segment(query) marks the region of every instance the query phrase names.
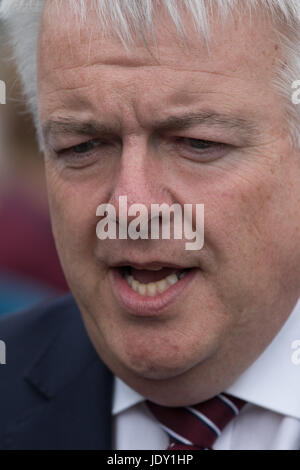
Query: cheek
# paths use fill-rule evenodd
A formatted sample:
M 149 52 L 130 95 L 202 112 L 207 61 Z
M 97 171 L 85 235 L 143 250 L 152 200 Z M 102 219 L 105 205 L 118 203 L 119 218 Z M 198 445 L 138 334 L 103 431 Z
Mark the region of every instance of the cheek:
M 73 179 L 69 181 L 60 177 L 55 171 L 48 167 L 47 170 L 47 177 L 50 209 L 54 234 L 60 256 L 65 263 L 72 263 L 91 252 L 91 248 L 96 243 L 96 227 L 97 223 L 96 210 L 101 200 L 101 194 L 94 189 L 92 185 L 82 183 Z
M 251 175 L 228 175 L 217 181 L 210 191 L 211 197 L 207 199 L 206 208 L 206 226 L 208 239 L 212 242 L 220 256 L 231 258 L 235 253 L 240 255 L 248 253 L 251 257 L 255 256 L 256 249 L 264 248 L 276 240 L 277 230 L 282 222 L 282 215 L 278 211 L 280 202 L 282 198 L 278 191 L 278 185 L 280 178 L 272 177 L 266 171 L 265 174 L 253 171 Z
M 291 293 L 296 290 L 300 279 L 299 264 L 300 250 L 296 235 L 299 230 L 298 211 L 294 212 L 299 203 L 295 188 L 299 183 L 299 171 L 292 171 L 286 162 L 283 166 L 277 164 L 256 172 L 249 172 L 244 176 L 235 174 L 226 180 L 226 184 L 222 184 L 215 188 L 214 194 L 206 205 L 206 225 L 207 233 L 206 240 L 210 243 L 218 261 L 218 265 L 222 267 L 217 282 L 223 286 L 227 285 L 226 292 L 233 292 L 232 283 L 238 288 L 236 292 L 244 292 L 242 297 L 247 298 L 247 291 L 253 301 L 257 297 L 267 300 L 276 299 L 286 290 Z

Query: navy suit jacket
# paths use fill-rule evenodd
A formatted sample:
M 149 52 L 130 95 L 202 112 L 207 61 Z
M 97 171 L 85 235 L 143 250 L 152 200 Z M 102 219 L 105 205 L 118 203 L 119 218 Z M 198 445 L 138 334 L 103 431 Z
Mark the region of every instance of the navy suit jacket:
M 0 449 L 33 450 L 112 450 L 112 421 L 111 416 L 113 381 L 113 375 L 98 356 L 88 337 L 77 306 L 72 296 L 69 295 L 50 304 L 39 306 L 29 311 L 8 315 L 0 319 L 0 339 L 6 343 L 6 365 L 0 365 Z

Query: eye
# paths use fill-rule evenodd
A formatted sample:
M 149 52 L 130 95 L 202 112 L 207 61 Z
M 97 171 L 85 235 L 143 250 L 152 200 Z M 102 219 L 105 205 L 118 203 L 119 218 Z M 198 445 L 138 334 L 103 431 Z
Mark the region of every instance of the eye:
M 58 153 L 63 154 L 70 153 L 82 155 L 87 154 L 102 145 L 102 142 L 98 139 L 94 139 L 88 141 L 61 151 Z
M 215 145 L 217 145 L 213 142 L 207 141 L 199 139 L 185 138 L 184 141 L 193 148 L 201 150 L 204 150 L 209 149 Z
M 217 142 L 200 139 L 180 137 L 176 138 L 176 142 L 177 150 L 185 157 L 198 162 L 203 162 L 203 163 L 215 160 L 224 156 L 228 153 L 231 147 L 230 145 Z
M 106 156 L 109 152 L 110 146 L 106 144 L 106 143 L 99 139 L 91 139 L 74 146 L 59 150 L 55 151 L 57 158 L 63 162 L 68 166 L 76 168 L 82 168 L 90 165 L 97 161 L 101 157 Z

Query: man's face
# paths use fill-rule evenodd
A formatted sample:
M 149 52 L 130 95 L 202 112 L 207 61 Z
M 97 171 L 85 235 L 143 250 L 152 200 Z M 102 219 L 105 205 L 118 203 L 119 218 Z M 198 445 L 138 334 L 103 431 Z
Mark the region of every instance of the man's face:
M 217 24 L 212 25 L 212 41 L 209 54 L 203 42 L 189 27 L 188 48 L 181 44 L 170 20 L 160 11 L 156 18 L 157 47 L 152 41 L 147 51 L 140 40 L 127 53 L 116 37 L 103 38 L 94 12 L 89 13 L 86 25 L 79 28 L 72 13 L 62 6 L 58 15 L 54 1 L 49 0 L 46 7 L 40 45 L 39 68 L 39 101 L 41 122 L 45 129 L 46 168 L 54 232 L 61 261 L 70 286 L 80 308 L 91 339 L 102 358 L 117 375 L 142 394 L 162 404 L 179 405 L 203 400 L 223 390 L 262 353 L 288 317 L 299 295 L 300 266 L 299 217 L 300 155 L 293 151 L 288 140 L 284 103 L 271 84 L 281 51 L 268 21 L 257 18 L 252 29 L 246 21 L 228 25 L 223 32 Z M 128 206 L 134 203 L 146 205 L 150 213 L 151 203 L 205 204 L 205 245 L 201 251 L 185 251 L 185 240 L 99 240 L 96 235 L 96 209 L 100 204 L 111 203 L 118 209 L 119 196 L 128 196 Z M 146 297 L 133 291 L 122 276 L 126 270 L 123 266 L 129 266 L 134 277 L 145 282 L 159 277 L 158 267 L 168 267 L 172 271 L 188 269 L 186 276 L 164 292 Z M 199 116 L 182 126 L 177 125 L 186 115 Z

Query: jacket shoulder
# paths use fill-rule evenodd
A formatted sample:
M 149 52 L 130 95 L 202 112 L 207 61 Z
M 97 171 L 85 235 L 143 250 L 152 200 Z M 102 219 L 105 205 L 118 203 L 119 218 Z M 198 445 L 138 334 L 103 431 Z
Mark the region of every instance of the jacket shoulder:
M 45 325 L 45 321 L 54 325 L 58 319 L 58 315 L 62 321 L 67 320 L 68 317 L 78 309 L 72 294 L 68 294 L 61 297 L 42 302 L 40 302 L 30 309 L 22 310 L 10 314 L 4 315 L 0 317 L 0 335 L 8 337 L 18 335 L 18 333 L 22 333 L 29 329 L 42 327 Z
M 69 295 L 52 302 L 40 305 L 30 310 L 9 315 L 0 319 L 0 339 L 6 343 L 6 365 L 0 365 L 0 449 L 109 449 L 111 440 L 111 407 L 113 376 L 96 352 L 90 340 L 73 297 Z
M 26 363 L 30 363 L 34 358 L 38 350 L 42 347 L 45 340 L 48 340 L 59 331 L 67 327 L 70 322 L 72 323 L 80 320 L 80 313 L 72 295 L 69 294 L 60 298 L 46 302 L 41 303 L 30 309 L 6 315 L 0 318 L 0 340 L 4 342 L 6 349 L 6 362 L 10 366 L 1 368 L 1 372 L 8 371 L 15 375 L 22 367 L 26 368 Z

